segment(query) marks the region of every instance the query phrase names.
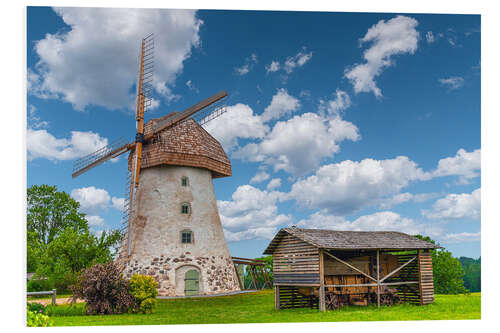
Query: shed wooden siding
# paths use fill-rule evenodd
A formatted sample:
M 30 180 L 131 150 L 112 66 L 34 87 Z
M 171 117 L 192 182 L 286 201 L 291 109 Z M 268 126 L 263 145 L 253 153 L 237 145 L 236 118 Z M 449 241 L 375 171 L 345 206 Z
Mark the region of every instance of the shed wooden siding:
M 432 256 L 430 251 L 419 251 L 419 257 L 418 255 L 419 265 L 419 280 L 420 284 L 421 304 L 429 304 L 434 302 L 434 288 L 433 279 Z
M 277 297 L 275 300 L 275 308 L 278 309 L 303 308 L 309 307 L 318 309 L 319 304 L 317 299 L 310 299 L 305 296 L 299 292 L 297 286 L 276 286 L 275 289 L 275 297 Z
M 401 301 L 416 304 L 421 304 L 420 292 L 420 288 L 418 284 L 410 284 L 406 285 L 399 285 L 394 287 L 398 291 Z M 388 282 L 413 281 L 418 282 L 419 280 L 419 264 L 418 260 L 415 260 L 409 264 L 399 271 L 398 275 L 390 278 Z M 405 253 L 395 254 L 398 258 L 398 266 L 402 265 L 417 255 L 417 251 L 409 251 Z
M 319 250 L 318 248 L 299 239 L 288 234 L 283 237 L 273 253 L 273 261 L 274 283 L 276 285 L 319 285 L 320 281 L 319 274 Z

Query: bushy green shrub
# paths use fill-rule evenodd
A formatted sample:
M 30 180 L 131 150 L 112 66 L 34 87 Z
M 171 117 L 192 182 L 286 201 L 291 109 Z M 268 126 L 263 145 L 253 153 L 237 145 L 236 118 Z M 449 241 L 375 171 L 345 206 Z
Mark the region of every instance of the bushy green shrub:
M 31 311 L 27 307 L 27 326 L 30 327 L 43 327 L 52 326 L 52 322 L 49 317 L 50 316 L 44 315 L 45 314 L 39 312 Z
M 28 302 L 27 305 L 28 311 L 33 311 L 31 312 L 46 314 L 46 308 L 44 305 L 37 302 Z
M 53 290 L 54 286 L 53 282 L 48 280 L 49 279 L 42 279 L 33 277 L 27 284 L 27 291 L 29 292 L 44 291 L 48 291 Z
M 135 297 L 137 308 L 134 310 L 144 313 L 152 313 L 157 303 L 156 297 L 158 294 L 158 284 L 153 277 L 146 275 L 134 274 L 129 281 L 130 289 L 131 294 Z
M 79 278 L 78 283 L 72 286 L 73 297 L 82 299 L 87 302 L 87 314 L 106 314 L 123 313 L 134 309 L 136 306 L 135 298 L 129 293 L 129 284 L 122 276 L 118 268 L 113 262 L 103 264 L 97 264 L 84 270 Z

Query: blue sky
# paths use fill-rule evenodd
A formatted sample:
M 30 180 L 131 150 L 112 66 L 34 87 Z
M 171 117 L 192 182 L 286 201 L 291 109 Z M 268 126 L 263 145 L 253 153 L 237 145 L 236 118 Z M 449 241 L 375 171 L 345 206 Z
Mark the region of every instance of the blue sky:
M 188 11 L 29 7 L 27 12 L 28 116 L 27 146 L 28 152 L 27 185 L 47 183 L 72 194 L 80 202 L 94 231 L 120 227 L 120 204 L 125 192 L 126 160 L 124 156 L 90 171 L 75 179 L 71 178 L 73 160 L 121 137 L 131 140 L 136 135 L 133 109 L 139 40 L 150 32 L 155 32 L 155 107 L 146 116 L 146 120 L 185 108 L 223 89 L 229 92 L 227 113 L 206 125 L 206 129 L 222 143 L 232 163 L 233 177 L 214 180 L 221 217 L 232 256 L 258 257 L 279 228 L 294 224 L 302 227 L 347 230 L 392 230 L 429 235 L 457 256 L 479 257 L 480 253 L 481 121 L 480 31 L 481 21 L 479 15 L 382 14 L 251 11 Z

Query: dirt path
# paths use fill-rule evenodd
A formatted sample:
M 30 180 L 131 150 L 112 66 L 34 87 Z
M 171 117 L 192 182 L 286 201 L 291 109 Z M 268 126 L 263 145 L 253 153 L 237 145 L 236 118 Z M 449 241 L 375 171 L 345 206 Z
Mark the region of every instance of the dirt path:
M 34 302 L 42 304 L 46 306 L 52 304 L 52 299 L 28 299 L 28 302 Z M 56 304 L 61 305 L 70 304 L 71 300 L 71 298 L 67 297 L 65 298 L 57 298 L 56 300 Z M 76 303 L 78 303 L 85 302 L 81 299 L 78 299 L 77 298 Z

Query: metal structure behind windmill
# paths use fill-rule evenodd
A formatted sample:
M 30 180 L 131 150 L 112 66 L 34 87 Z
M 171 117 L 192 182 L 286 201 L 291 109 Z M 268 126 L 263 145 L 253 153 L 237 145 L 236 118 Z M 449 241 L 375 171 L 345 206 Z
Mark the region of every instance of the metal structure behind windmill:
M 228 93 L 222 91 L 180 112 L 173 112 L 165 116 L 144 123 L 144 115 L 151 103 L 154 47 L 153 36 L 149 35 L 141 41 L 140 62 L 137 84 L 136 126 L 137 130 L 134 142 L 128 143 L 121 139 L 75 162 L 72 176 L 75 177 L 108 160 L 130 151 L 128 162 L 128 194 L 124 214 L 124 237 L 117 261 L 123 269 L 125 277 L 137 273 L 152 275 L 159 283 L 160 295 L 214 294 L 238 290 L 238 279 L 225 240 L 215 199 L 212 178 L 231 176 L 231 164 L 222 147 L 201 125 L 218 117 L 227 110 L 221 103 Z

